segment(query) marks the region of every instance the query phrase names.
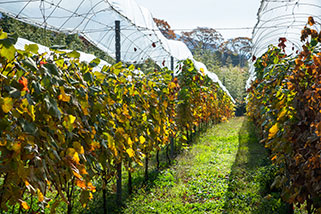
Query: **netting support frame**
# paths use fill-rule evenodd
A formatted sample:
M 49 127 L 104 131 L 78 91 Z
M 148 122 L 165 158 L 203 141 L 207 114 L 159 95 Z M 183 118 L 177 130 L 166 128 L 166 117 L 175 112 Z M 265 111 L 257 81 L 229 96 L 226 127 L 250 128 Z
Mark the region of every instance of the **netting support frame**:
M 117 163 L 116 169 L 117 167 L 117 188 L 116 197 L 117 205 L 120 206 L 122 205 L 122 162 L 118 163 Z M 116 57 L 116 63 L 122 62 L 121 61 L 121 45 L 120 40 L 121 42 L 120 33 L 120 22 L 121 21 L 117 20 L 115 22 L 115 39 Z

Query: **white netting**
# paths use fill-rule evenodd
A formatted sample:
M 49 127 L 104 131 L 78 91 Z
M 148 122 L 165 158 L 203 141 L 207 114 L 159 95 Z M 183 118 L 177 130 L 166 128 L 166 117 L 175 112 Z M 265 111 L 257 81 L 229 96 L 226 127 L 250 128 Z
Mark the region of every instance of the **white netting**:
M 135 0 L 18 0 L 0 0 L 0 12 L 27 23 L 55 31 L 67 33 L 76 33 L 81 35 L 97 47 L 115 59 L 115 21 L 119 19 L 121 32 L 121 61 L 128 63 L 143 63 L 148 59 L 152 59 L 160 66 L 164 65 L 170 68 L 170 57 L 174 56 L 174 67 L 179 60 L 193 59 L 192 54 L 184 43 L 166 39 L 157 27 L 150 12 L 145 8 L 138 5 Z M 228 92 L 214 73 L 213 81 L 219 83 L 224 91 Z M 207 70 L 203 64 L 203 69 Z
M 309 15 L 313 17 L 315 21 L 321 23 L 321 0 L 262 0 L 257 16 L 258 21 L 254 28 L 252 35 L 253 46 L 252 53 L 253 56 L 259 57 L 267 51 L 269 45 L 271 44 L 276 46 L 279 42 L 279 38 L 284 37 L 287 39 L 286 46 L 287 44 L 286 53 L 289 54 L 301 48 L 300 34 L 307 22 Z M 246 87 L 249 87 L 251 82 L 255 79 L 254 68 L 252 64 L 250 71 L 251 76 Z
M 15 48 L 18 49 L 24 50 L 25 49 L 25 45 L 36 44 L 38 45 L 38 53 L 42 54 L 45 53 L 50 53 L 52 52 L 49 47 L 44 46 L 22 38 L 18 38 L 18 39 L 15 45 Z M 79 62 L 84 62 L 89 63 L 93 60 L 97 58 L 95 55 L 86 53 L 80 51 L 76 51 L 80 54 L 79 60 L 81 61 Z M 110 66 L 110 64 L 105 61 L 100 59 L 100 63 L 93 69 L 96 71 L 98 71 L 102 69 L 104 65 Z M 65 50 L 63 51 L 70 52 L 71 52 L 71 50 Z

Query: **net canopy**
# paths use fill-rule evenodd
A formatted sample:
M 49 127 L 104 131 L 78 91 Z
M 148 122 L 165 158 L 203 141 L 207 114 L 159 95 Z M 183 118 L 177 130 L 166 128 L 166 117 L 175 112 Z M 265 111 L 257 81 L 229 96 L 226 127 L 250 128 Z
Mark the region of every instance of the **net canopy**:
M 135 64 L 144 63 L 147 59 L 151 59 L 161 66 L 170 67 L 171 61 L 171 55 L 174 59 L 174 67 L 180 60 L 191 59 L 205 70 L 205 73 L 210 73 L 210 77 L 213 81 L 218 83 L 225 92 L 230 96 L 229 92 L 222 84 L 215 74 L 207 71 L 206 66 L 195 61 L 192 54 L 186 45 L 180 41 L 169 40 L 163 36 L 156 25 L 149 10 L 137 4 L 135 0 L 35 0 L 2 0 L 0 3 L 0 12 L 21 21 L 47 29 L 68 34 L 78 34 L 109 55 L 114 58 L 116 50 L 115 43 L 115 20 L 120 21 L 121 47 L 121 60 L 126 63 Z
M 16 41 L 15 48 L 18 49 L 23 50 L 25 49 L 25 45 L 36 44 L 37 44 L 38 48 L 39 48 L 38 51 L 39 54 L 50 53 L 52 52 L 49 47 L 44 46 L 40 44 L 38 44 L 23 38 L 18 38 L 17 43 Z M 86 53 L 80 51 L 76 51 L 80 54 L 79 59 L 80 62 L 84 62 L 89 63 L 93 60 L 97 58 L 95 55 Z M 94 71 L 99 71 L 105 66 L 103 65 L 110 66 L 110 64 L 105 61 L 100 59 L 100 63 L 94 68 Z M 63 50 L 67 52 L 73 52 L 70 50 Z
M 321 0 L 262 0 L 257 15 L 257 23 L 254 28 L 252 34 L 253 47 L 252 52 L 252 56 L 259 57 L 266 52 L 270 44 L 277 46 L 279 43 L 279 38 L 283 37 L 287 39 L 286 46 L 287 46 L 285 50 L 287 54 L 291 54 L 292 52 L 300 49 L 302 45 L 300 39 L 301 31 L 307 23 L 309 16 L 312 16 L 316 22 L 321 23 Z M 254 68 L 252 64 L 250 71 L 251 76 L 246 87 L 249 87 L 251 83 L 255 78 Z

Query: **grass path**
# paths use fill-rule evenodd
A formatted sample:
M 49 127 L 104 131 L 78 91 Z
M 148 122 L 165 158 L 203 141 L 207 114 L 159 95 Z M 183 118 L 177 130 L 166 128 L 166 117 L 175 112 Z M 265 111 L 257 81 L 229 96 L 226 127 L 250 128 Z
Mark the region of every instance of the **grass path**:
M 267 152 L 262 145 L 258 143 L 252 124 L 248 122 L 246 117 L 235 118 L 228 122 L 216 125 L 210 129 L 204 134 L 192 145 L 176 158 L 176 163 L 170 168 L 161 172 L 149 190 L 141 189 L 127 201 L 122 213 L 182 213 L 186 214 L 193 213 L 286 213 L 284 204 L 281 201 L 278 193 L 271 193 L 270 186 L 273 179 L 275 170 L 269 160 Z

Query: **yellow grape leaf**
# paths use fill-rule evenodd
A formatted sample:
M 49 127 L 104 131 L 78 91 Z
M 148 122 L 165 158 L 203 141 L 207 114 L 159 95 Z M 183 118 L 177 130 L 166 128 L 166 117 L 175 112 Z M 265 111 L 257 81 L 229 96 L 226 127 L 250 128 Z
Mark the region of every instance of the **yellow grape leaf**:
M 30 116 L 31 116 L 33 121 L 35 121 L 35 109 L 34 105 L 31 105 L 30 108 L 29 112 L 28 112 Z
M 76 151 L 73 157 L 73 159 L 77 164 L 78 162 L 78 165 L 80 160 L 77 152 Z
M 70 100 L 70 95 L 67 95 L 65 92 L 63 87 L 60 87 L 60 91 L 61 93 L 58 97 L 58 99 L 65 102 L 69 102 Z
M 285 115 L 286 114 L 286 110 L 284 107 L 283 109 L 280 113 L 277 119 L 277 121 L 281 120 Z
M 129 156 L 130 157 L 134 157 L 135 153 L 133 149 L 131 148 L 127 149 L 126 151 Z
M 91 192 L 89 194 L 89 200 L 92 200 L 93 198 L 93 196 Z
M 141 166 L 144 166 L 144 164 L 139 160 L 135 161 Z
M 269 139 L 273 138 L 277 133 L 279 129 L 278 126 L 277 122 L 276 124 L 275 124 L 269 129 L 269 133 L 268 138 Z
M 76 117 L 75 117 L 72 115 L 68 115 L 69 119 L 69 121 L 72 125 L 75 121 Z
M 76 117 L 75 117 L 72 115 L 67 115 L 69 116 L 65 116 L 63 124 L 63 125 L 70 133 L 74 128 L 73 124 L 75 121 Z
M 86 187 L 86 185 L 85 181 L 81 180 L 76 179 L 78 180 L 75 181 L 76 185 L 77 186 L 83 189 L 87 188 Z
M 2 106 L 1 106 L 4 113 L 8 113 L 13 107 L 13 99 L 8 97 L 4 98 L 2 100 Z
M 87 185 L 87 187 L 90 191 L 95 192 L 96 192 L 96 187 L 94 186 L 93 185 L 91 182 L 88 182 Z
M 80 173 L 84 175 L 84 174 L 88 174 L 88 172 L 86 170 L 84 165 L 80 165 L 78 168 Z
M 100 148 L 100 144 L 96 141 L 92 141 L 90 144 L 90 152 L 91 152 L 97 149 L 98 148 Z
M 127 141 L 129 146 L 132 147 L 133 143 L 130 137 L 128 137 L 128 141 Z
M 165 100 L 163 103 L 163 107 L 166 108 L 168 107 L 168 102 Z
M 146 122 L 147 121 L 147 117 L 145 113 L 143 115 L 143 122 Z
M 102 83 L 104 80 L 106 76 L 106 75 L 101 72 L 96 72 L 98 71 L 94 72 L 95 77 L 96 75 L 97 80 L 98 80 Z
M 167 129 L 164 125 L 164 131 L 165 135 L 169 135 L 169 129 Z
M 22 209 L 28 210 L 30 208 L 28 204 L 27 203 L 27 202 L 20 200 L 21 206 L 24 208 Z
M 118 107 L 116 110 L 116 114 L 119 115 L 121 114 L 121 111 Z
M 38 187 L 37 189 L 37 194 L 39 202 L 42 202 L 44 199 L 44 197 L 42 193 Z
M 77 163 L 78 165 L 80 160 L 78 154 L 74 148 L 68 148 L 66 154 L 67 156 L 71 157 L 71 159 Z
M 79 173 L 73 170 L 72 171 L 73 175 L 79 179 L 83 178 L 82 177 Z
M 84 154 L 84 149 L 82 145 L 78 142 L 73 142 L 73 148 L 80 154 Z
M 25 182 L 24 180 L 25 184 L 26 187 L 30 185 L 30 184 L 26 179 Z
M 141 144 L 144 144 L 146 140 L 143 136 L 140 136 L 139 139 Z
M 276 156 L 277 155 L 273 156 L 271 160 L 273 161 L 274 160 L 278 157 Z
M 128 107 L 125 103 L 123 106 L 123 115 L 128 116 L 129 116 L 129 112 Z
M 172 89 L 176 87 L 176 84 L 174 82 L 170 82 L 169 84 L 169 88 Z

